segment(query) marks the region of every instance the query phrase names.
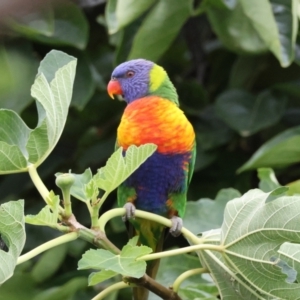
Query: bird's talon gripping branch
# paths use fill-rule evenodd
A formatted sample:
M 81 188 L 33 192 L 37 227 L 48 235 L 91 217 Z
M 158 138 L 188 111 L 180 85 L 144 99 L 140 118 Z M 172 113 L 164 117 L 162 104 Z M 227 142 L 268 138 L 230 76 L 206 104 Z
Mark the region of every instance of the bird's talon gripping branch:
M 173 216 L 171 219 L 172 225 L 170 229 L 170 233 L 175 237 L 179 236 L 181 234 L 181 230 L 183 226 L 183 222 L 181 218 L 177 216 Z
M 135 217 L 135 212 L 136 208 L 135 207 L 131 202 L 127 202 L 124 206 L 125 210 L 126 210 L 125 214 L 122 218 L 123 221 L 125 222 L 129 220 L 130 219 L 134 219 Z

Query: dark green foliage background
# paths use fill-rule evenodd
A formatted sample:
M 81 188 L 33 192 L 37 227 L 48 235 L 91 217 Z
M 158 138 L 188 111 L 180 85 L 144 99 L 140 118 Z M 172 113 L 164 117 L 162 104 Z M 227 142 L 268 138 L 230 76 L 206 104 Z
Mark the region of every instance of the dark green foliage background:
M 78 2 L 56 1 L 56 5 L 37 6 L 32 8 L 35 13 L 27 12 L 17 18 L 11 10 L 12 18 L 2 18 L 0 42 L 0 107 L 12 109 L 20 113 L 30 127 L 35 127 L 37 119 L 35 103 L 30 96 L 30 87 L 34 80 L 40 60 L 52 49 L 58 49 L 78 58 L 78 64 L 73 98 L 67 123 L 58 145 L 38 171 L 49 189 L 59 192 L 55 185 L 54 173 L 69 171 L 81 174 L 88 166 L 94 171 L 103 165 L 113 151 L 117 127 L 125 105 L 121 102 L 110 100 L 106 92 L 106 85 L 115 66 L 128 59 L 142 57 L 154 60 L 165 68 L 178 90 L 182 108 L 193 125 L 197 135 L 197 160 L 188 198 L 193 201 L 203 198 L 215 198 L 220 189 L 232 187 L 243 193 L 259 184 L 255 169 L 259 167 L 275 167 L 280 183 L 284 185 L 297 180 L 300 176 L 299 128 L 292 128 L 300 125 L 300 80 L 297 1 L 272 0 L 268 1 L 224 0 L 193 1 L 189 0 L 124 0 L 123 7 L 117 7 L 122 0 L 94 1 L 83 0 Z M 11 292 L 17 286 L 22 292 L 22 299 L 89 299 L 96 294 L 95 288 L 86 288 L 88 272 L 77 271 L 77 261 L 89 246 L 80 240 L 68 246 L 64 245 L 50 251 L 41 258 L 20 266 L 17 273 L 6 285 Z M 26 213 L 37 213 L 44 205 L 26 173 L 0 177 L 1 203 L 14 199 L 25 198 Z M 27 226 L 26 251 L 58 235 L 53 229 Z M 272 145 L 262 150 L 263 157 L 250 162 L 237 172 L 250 158 L 260 146 L 287 129 L 291 129 L 290 140 L 274 152 Z M 108 235 L 119 247 L 128 240 L 123 225 L 116 219 L 108 229 Z M 74 202 L 76 217 L 88 227 L 89 217 L 81 203 Z M 168 238 L 166 247 L 186 245 L 184 240 Z M 115 206 L 115 193 L 105 202 L 105 210 Z M 109 299 L 128 299 L 126 290 L 121 296 L 113 296 Z M 20 299 L 18 295 L 11 294 L 10 300 Z M 50 292 L 50 287 L 55 287 L 57 294 Z M 4 294 L 0 292 L 0 299 L 8 299 Z M 269 7 L 269 14 L 262 8 Z M 23 10 L 27 2 L 23 1 Z M 211 220 L 219 224 L 220 220 Z

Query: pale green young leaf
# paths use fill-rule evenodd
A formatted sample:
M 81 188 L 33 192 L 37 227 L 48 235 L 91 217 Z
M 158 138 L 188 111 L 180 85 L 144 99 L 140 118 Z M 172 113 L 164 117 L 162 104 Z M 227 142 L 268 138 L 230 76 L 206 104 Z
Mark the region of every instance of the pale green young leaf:
M 13 275 L 17 260 L 24 246 L 26 237 L 24 219 L 24 200 L 19 200 L 17 201 L 12 201 L 5 203 L 0 206 L 0 231 L 1 237 L 5 243 L 8 248 L 8 253 L 0 249 L 0 285 Z
M 29 161 L 37 166 L 42 163 L 54 148 L 63 130 L 68 112 L 68 110 L 72 95 L 72 91 L 75 74 L 76 63 L 76 59 L 62 52 L 53 50 L 46 56 L 41 65 L 40 72 L 45 70 L 46 66 L 52 63 L 60 67 L 55 73 L 53 80 L 53 68 L 46 72 L 47 78 L 45 76 L 44 73 L 40 73 L 37 77 L 31 89 L 32 96 L 37 100 L 37 104 L 39 117 L 39 123 L 37 128 L 39 128 L 38 136 L 43 138 L 40 143 L 45 144 L 47 141 L 44 137 L 47 135 L 48 143 L 48 148 L 42 147 L 43 151 L 37 156 L 36 151 L 32 150 L 32 141 L 30 140 L 27 147 L 29 154 L 33 151 L 35 152 L 30 156 L 35 158 L 35 161 Z M 67 64 L 63 65 L 66 61 L 70 61 Z M 48 79 L 52 79 L 49 85 Z M 57 60 L 56 64 L 53 63 Z M 36 139 L 37 134 L 35 136 Z
M 52 50 L 43 60 L 39 69 L 39 74 L 36 78 L 31 90 L 31 94 L 37 100 L 38 118 L 38 126 L 33 130 L 27 127 L 23 120 L 14 112 L 9 110 L 0 110 L 0 162 L 0 174 L 14 173 L 27 171 L 28 165 L 33 164 L 37 167 L 45 160 L 55 146 L 62 132 L 65 123 L 72 94 L 73 83 L 75 74 L 76 59 L 60 51 Z
M 98 170 L 98 175 L 96 178 L 97 184 L 99 188 L 107 192 L 110 192 L 116 188 L 125 180 L 143 163 L 155 152 L 157 146 L 153 144 L 147 144 L 138 147 L 134 146 L 130 146 L 126 151 L 126 155 L 123 157 L 123 150 L 124 149 L 120 148 L 115 152 L 111 156 L 104 167 Z
M 146 246 L 134 246 L 129 243 L 123 247 L 120 254 L 116 255 L 107 250 L 101 249 L 95 250 L 93 249 L 86 251 L 82 258 L 78 263 L 78 269 L 87 269 L 89 268 L 113 271 L 124 276 L 128 276 L 138 278 L 142 276 L 145 272 L 147 265 L 145 261 L 136 261 L 137 258 L 152 252 L 152 249 Z
M 71 173 L 74 175 L 75 179 L 74 183 L 71 188 L 70 191 L 71 195 L 77 199 L 82 201 L 85 202 L 89 199 L 88 198 L 85 191 L 85 185 L 89 183 L 92 179 L 92 173 L 90 169 L 91 168 L 87 168 L 82 174 L 77 174 Z
M 99 193 L 99 191 L 96 181 L 92 179 L 89 183 L 85 185 L 85 194 L 87 199 L 95 199 Z
M 51 207 L 47 205 L 36 215 L 26 215 L 25 220 L 26 223 L 28 224 L 44 226 L 49 226 L 55 228 L 56 228 L 58 219 L 58 218 L 59 196 L 54 195 L 54 193 L 50 191 L 49 198 L 52 203 Z
M 118 273 L 110 270 L 101 270 L 103 271 L 95 272 L 91 273 L 88 278 L 89 286 L 92 286 L 102 282 L 117 275 L 118 275 Z
M 0 167 L 1 169 L 0 174 L 6 174 L 18 172 L 25 172 L 27 169 L 27 163 L 26 159 L 23 155 L 19 147 L 15 145 L 8 145 L 7 143 L 0 141 Z
M 28 157 L 28 153 L 26 149 L 26 144 L 30 134 L 30 130 L 18 114 L 10 110 L 0 109 L 0 123 L 1 127 L 0 132 L 0 174 L 10 173 L 17 171 L 25 171 L 27 166 L 26 160 Z
M 221 234 L 221 244 L 225 247 L 223 256 L 233 272 L 238 274 L 255 290 L 259 290 L 270 297 L 284 298 L 287 292 L 292 299 L 296 299 L 300 292 L 300 286 L 296 284 L 286 282 L 287 278 L 287 274 L 290 275 L 290 270 L 283 274 L 281 266 L 276 265 L 273 258 L 278 256 L 277 249 L 286 241 L 298 243 L 300 240 L 300 230 L 299 226 L 300 218 L 300 196 L 282 196 L 278 197 L 272 201 L 266 202 L 271 193 L 265 193 L 260 190 L 251 190 L 241 197 L 230 201 L 227 205 L 225 211 Z

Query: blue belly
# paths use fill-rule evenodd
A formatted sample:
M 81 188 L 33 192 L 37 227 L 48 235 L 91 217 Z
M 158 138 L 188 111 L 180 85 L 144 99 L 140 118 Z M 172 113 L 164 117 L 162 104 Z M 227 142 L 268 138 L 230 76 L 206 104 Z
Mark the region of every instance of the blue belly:
M 175 192 L 182 193 L 186 192 L 186 171 L 183 170 L 184 163 L 190 159 L 190 153 L 172 154 L 163 154 L 155 152 L 151 157 L 146 160 L 124 183 L 127 186 L 135 188 L 137 195 L 135 202 L 136 208 L 162 215 L 167 216 L 168 212 L 168 207 L 166 206 L 166 202 L 169 198 L 169 194 Z

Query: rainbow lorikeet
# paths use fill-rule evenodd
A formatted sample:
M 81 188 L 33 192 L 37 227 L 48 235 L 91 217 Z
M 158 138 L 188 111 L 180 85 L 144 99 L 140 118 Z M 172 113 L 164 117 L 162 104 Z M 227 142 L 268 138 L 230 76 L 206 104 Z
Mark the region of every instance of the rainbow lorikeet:
M 135 208 L 157 214 L 171 219 L 172 223 L 170 233 L 176 237 L 180 234 L 182 226 L 182 217 L 185 211 L 187 189 L 193 173 L 196 151 L 195 134 L 192 126 L 183 113 L 179 108 L 178 96 L 175 88 L 164 69 L 160 66 L 150 61 L 142 59 L 136 59 L 121 64 L 115 68 L 107 88 L 109 95 L 122 95 L 127 104 L 117 132 L 117 147 L 122 147 L 125 151 L 131 145 L 139 146 L 148 143 L 157 144 L 157 151 L 141 165 L 118 189 L 118 204 L 126 208 L 125 220 L 130 220 L 132 235 L 139 235 L 139 243 L 152 248 L 154 252 L 161 250 L 164 236 L 164 226 L 151 221 L 134 218 Z M 147 275 L 155 277 L 159 264 L 151 262 L 147 267 Z M 146 291 L 143 295 L 137 288 L 134 293 L 135 299 L 142 300 L 147 298 Z

